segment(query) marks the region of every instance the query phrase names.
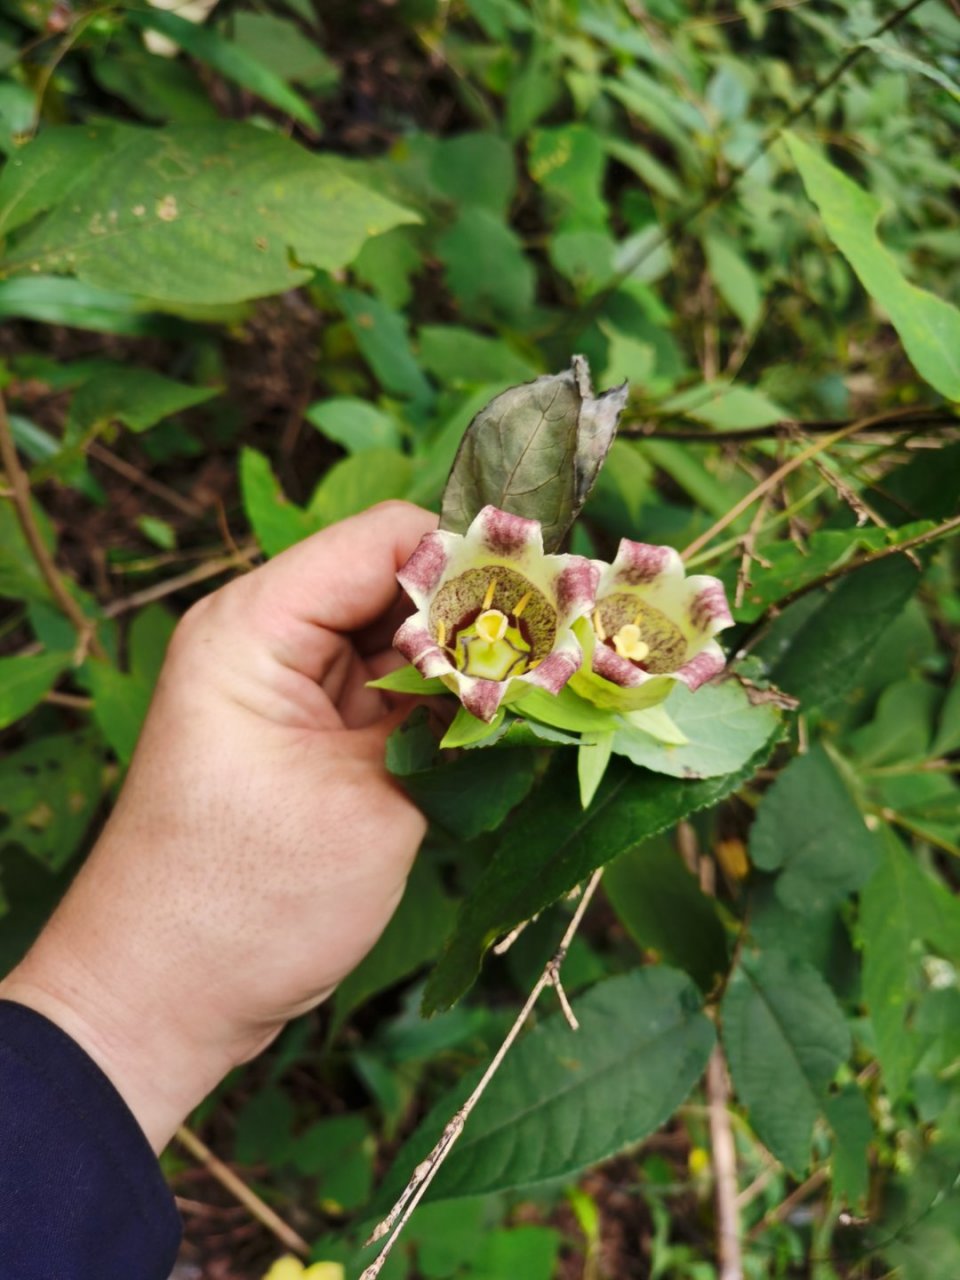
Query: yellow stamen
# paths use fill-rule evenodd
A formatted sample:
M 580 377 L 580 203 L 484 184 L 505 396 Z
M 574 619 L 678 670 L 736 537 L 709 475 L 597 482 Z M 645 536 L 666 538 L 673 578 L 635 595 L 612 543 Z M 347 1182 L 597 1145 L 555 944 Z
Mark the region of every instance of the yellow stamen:
M 440 620 L 437 625 L 437 643 L 441 649 L 446 647 L 447 633 L 446 623 L 442 620 Z
M 519 618 L 527 606 L 532 596 L 532 592 L 528 591 L 518 600 L 512 611 L 515 618 Z
M 477 617 L 475 624 L 476 633 L 484 640 L 491 644 L 502 640 L 507 630 L 508 619 L 500 610 L 487 609 Z
M 487 588 L 482 605 L 482 610 L 486 611 L 490 610 L 496 590 L 498 586 L 498 579 L 492 579 Z
M 599 608 L 594 610 L 592 617 L 594 628 L 598 638 L 602 643 L 606 641 L 607 637 L 601 618 Z
M 642 661 L 650 654 L 650 646 L 642 639 L 639 627 L 635 624 L 626 624 L 621 627 L 613 638 L 614 648 L 619 656 L 634 661 Z

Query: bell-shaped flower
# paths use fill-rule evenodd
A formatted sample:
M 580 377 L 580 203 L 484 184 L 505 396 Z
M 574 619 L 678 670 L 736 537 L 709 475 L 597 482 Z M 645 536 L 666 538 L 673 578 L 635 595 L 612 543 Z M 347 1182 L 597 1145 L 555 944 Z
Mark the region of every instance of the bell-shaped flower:
M 575 629 L 584 649 L 584 665 L 571 681 L 571 688 L 594 704 L 626 712 L 653 706 L 664 700 L 678 681 L 693 691 L 724 669 L 725 655 L 713 636 L 733 623 L 722 582 L 704 574 L 686 577 L 681 557 L 673 548 L 622 540 L 613 564 L 603 566 L 595 606 L 589 618 L 578 622 Z
M 557 694 L 581 665 L 582 651 L 571 626 L 593 609 L 600 566 L 580 556 L 544 554 L 540 523 L 486 505 L 463 535 L 443 530 L 426 535 L 397 577 L 418 608 L 394 637 L 394 646 L 427 678 L 439 677 L 473 715 L 490 723 L 503 702 L 515 702 L 532 685 Z

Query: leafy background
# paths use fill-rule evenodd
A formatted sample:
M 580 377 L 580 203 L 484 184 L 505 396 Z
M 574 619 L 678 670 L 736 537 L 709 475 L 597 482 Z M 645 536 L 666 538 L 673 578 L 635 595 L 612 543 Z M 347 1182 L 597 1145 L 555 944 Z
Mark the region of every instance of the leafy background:
M 434 819 L 408 894 L 378 947 L 327 1008 L 293 1025 L 271 1052 L 224 1083 L 190 1125 L 243 1179 L 257 1201 L 240 1207 L 194 1149 L 173 1145 L 164 1161 L 187 1222 L 180 1277 L 248 1280 L 283 1251 L 257 1205 L 268 1204 L 315 1254 L 357 1270 L 358 1245 L 489 1057 L 570 917 L 565 895 L 598 865 L 609 869 L 563 972 L 583 1027 L 576 1040 L 547 997 L 383 1274 L 476 1280 L 718 1276 L 716 1169 L 707 1102 L 719 1103 L 734 1136 L 743 1262 L 730 1276 L 953 1280 L 960 1271 L 958 1168 L 960 749 L 955 526 L 960 485 L 960 233 L 955 155 L 960 111 L 960 19 L 952 5 L 588 0 L 219 4 L 201 24 L 192 11 L 8 0 L 0 8 L 0 354 L 8 413 L 0 522 L 0 965 L 13 965 L 83 857 L 123 776 L 177 614 L 201 593 L 322 526 L 389 496 L 436 506 L 465 425 L 495 393 L 585 353 L 600 387 L 630 380 L 625 427 L 574 537 L 577 549 L 607 555 L 624 534 L 689 549 L 690 567 L 722 576 L 737 600 L 739 679 L 670 706 L 695 743 L 671 776 L 649 771 L 650 752 L 615 759 L 588 814 L 578 808 L 572 754 L 525 740 L 512 746 L 507 786 L 499 749 L 474 750 L 438 768 L 433 737 L 417 722 L 392 746 L 391 765 Z M 800 702 L 759 742 L 728 727 L 769 680 Z M 556 901 L 502 958 L 482 959 L 492 937 Z

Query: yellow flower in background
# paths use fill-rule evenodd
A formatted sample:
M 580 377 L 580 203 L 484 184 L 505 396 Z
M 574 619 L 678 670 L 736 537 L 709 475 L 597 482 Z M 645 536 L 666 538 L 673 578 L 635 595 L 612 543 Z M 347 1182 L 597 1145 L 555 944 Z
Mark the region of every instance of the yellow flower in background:
M 262 1280 L 346 1280 L 345 1270 L 341 1264 L 333 1262 L 318 1262 L 307 1267 L 298 1259 L 292 1256 L 286 1256 L 276 1261 Z

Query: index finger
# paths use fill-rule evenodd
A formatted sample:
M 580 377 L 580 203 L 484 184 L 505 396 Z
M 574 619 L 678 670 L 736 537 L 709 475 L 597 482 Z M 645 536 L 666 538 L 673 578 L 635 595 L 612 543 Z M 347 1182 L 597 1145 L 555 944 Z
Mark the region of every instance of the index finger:
M 437 526 L 437 516 L 402 500 L 383 503 L 310 536 L 237 583 L 244 591 L 248 620 L 255 629 L 294 642 L 296 649 L 307 642 L 309 631 L 318 628 L 339 633 L 357 632 L 380 619 L 396 602 L 401 592 L 395 576 L 414 550 L 423 535 Z M 310 656 L 285 654 L 290 666 L 313 666 Z

